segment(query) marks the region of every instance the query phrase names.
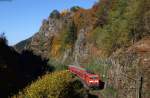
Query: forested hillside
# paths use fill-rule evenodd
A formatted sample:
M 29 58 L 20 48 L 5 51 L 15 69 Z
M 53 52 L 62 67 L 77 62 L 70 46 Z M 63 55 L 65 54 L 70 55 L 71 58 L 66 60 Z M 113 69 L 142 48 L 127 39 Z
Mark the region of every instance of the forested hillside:
M 85 9 L 78 6 L 74 6 L 68 10 L 65 10 L 61 12 L 55 10 L 49 15 L 47 19 L 44 19 L 40 28 L 38 32 L 28 40 L 21 42 L 13 47 L 18 51 L 24 51 L 24 49 L 31 50 L 37 55 L 41 55 L 42 57 L 49 60 L 48 64 L 54 65 L 55 68 L 62 69 L 64 65 L 73 64 L 78 65 L 76 66 L 82 65 L 100 75 L 106 84 L 105 89 L 100 92 L 104 98 L 134 98 L 135 96 L 138 98 L 149 98 L 149 88 L 150 59 L 149 61 L 150 55 L 150 1 L 148 0 L 101 0 L 94 4 L 92 8 L 88 9 Z

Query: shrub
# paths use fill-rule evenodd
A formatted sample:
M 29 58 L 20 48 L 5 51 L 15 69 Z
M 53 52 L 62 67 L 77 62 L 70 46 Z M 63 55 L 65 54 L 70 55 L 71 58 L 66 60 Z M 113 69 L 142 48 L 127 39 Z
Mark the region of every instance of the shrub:
M 21 92 L 17 95 L 12 97 L 15 98 L 81 98 L 82 94 L 79 92 L 82 88 L 81 84 L 78 82 L 73 82 L 72 79 L 73 79 L 71 74 L 66 70 L 65 71 L 61 71 L 57 72 L 59 71 L 49 74 L 48 74 L 40 78 L 40 79 L 33 83 L 22 92 Z

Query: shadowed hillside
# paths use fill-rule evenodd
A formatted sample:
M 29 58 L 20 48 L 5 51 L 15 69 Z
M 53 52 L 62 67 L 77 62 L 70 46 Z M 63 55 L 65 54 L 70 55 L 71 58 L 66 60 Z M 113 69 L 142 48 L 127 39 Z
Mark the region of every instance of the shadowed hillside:
M 0 81 L 0 97 L 3 98 L 7 98 L 7 97 L 16 93 L 18 93 L 18 91 L 22 89 L 29 84 L 34 80 L 38 78 L 38 77 L 42 75 L 47 71 L 52 71 L 52 67 L 46 65 L 48 60 L 40 58 L 42 57 L 40 56 L 35 55 L 32 51 L 25 50 L 20 53 L 16 52 L 13 48 L 8 46 L 6 38 L 2 35 L 0 38 Z

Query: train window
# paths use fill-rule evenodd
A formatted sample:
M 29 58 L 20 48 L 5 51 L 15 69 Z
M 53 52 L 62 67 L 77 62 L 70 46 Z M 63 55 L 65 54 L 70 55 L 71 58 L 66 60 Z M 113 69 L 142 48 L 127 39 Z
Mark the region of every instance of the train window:
M 88 68 L 87 71 L 86 69 L 87 73 L 93 74 L 95 73 L 90 70 Z

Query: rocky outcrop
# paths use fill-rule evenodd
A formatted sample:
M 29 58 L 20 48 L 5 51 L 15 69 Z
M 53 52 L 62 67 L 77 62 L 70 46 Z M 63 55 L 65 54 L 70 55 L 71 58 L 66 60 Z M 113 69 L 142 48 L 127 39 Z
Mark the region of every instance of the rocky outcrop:
M 31 41 L 29 49 L 33 50 L 36 54 L 42 55 L 43 57 L 47 57 L 48 59 L 48 53 L 49 55 L 48 51 L 49 52 L 52 45 L 53 38 L 56 36 L 58 36 L 62 28 L 62 23 L 61 19 L 50 18 L 49 16 L 48 20 L 43 20 L 42 25 L 38 33 L 37 33 L 32 37 L 32 41 Z
M 27 49 L 32 50 L 36 53 L 35 54 L 41 55 L 45 58 L 49 58 L 50 56 L 50 51 L 52 50 L 54 43 L 53 41 L 58 38 L 61 34 L 59 33 L 63 33 L 63 32 L 65 25 L 69 24 L 71 20 L 74 13 L 72 12 L 67 12 L 64 16 L 60 17 L 52 17 L 51 15 L 47 18 L 49 19 L 44 19 L 41 26 L 39 30 L 40 31 L 34 34 L 36 35 L 33 35 L 30 39 L 29 41 L 28 39 L 26 40 L 21 42 L 14 46 L 16 50 L 22 52 L 20 51 Z

